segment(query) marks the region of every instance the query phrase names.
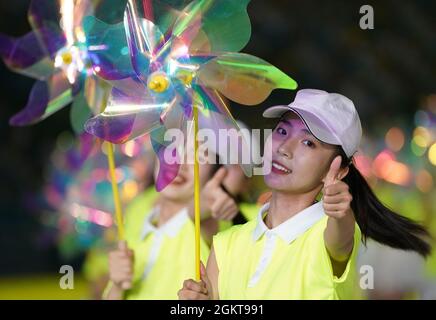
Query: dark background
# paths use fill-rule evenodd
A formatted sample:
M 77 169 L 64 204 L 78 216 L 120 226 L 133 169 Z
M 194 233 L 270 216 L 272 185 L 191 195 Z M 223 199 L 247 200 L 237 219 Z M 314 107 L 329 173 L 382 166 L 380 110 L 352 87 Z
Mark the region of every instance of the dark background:
M 332 1 L 252 0 L 249 9 L 252 25 L 252 39 L 243 51 L 263 58 L 278 67 L 298 81 L 300 88 L 317 88 L 344 94 L 354 101 L 359 111 L 365 133 L 376 136 L 391 126 L 413 123 L 413 116 L 427 95 L 436 92 L 436 1 L 395 1 L 391 0 L 367 1 L 338 0 Z M 71 129 L 69 119 L 69 108 L 64 108 L 41 123 L 29 127 L 13 128 L 8 125 L 8 119 L 25 105 L 33 80 L 11 72 L 0 62 L 0 136 L 2 140 L 0 151 L 0 275 L 47 272 L 57 272 L 61 260 L 54 243 L 45 244 L 39 240 L 44 227 L 40 221 L 40 213 L 35 208 L 33 196 L 42 188 L 45 167 L 49 164 L 49 157 L 59 133 Z M 26 14 L 29 1 L 24 0 L 0 1 L 0 32 L 19 37 L 30 30 Z M 289 103 L 295 93 L 278 90 L 259 107 L 249 107 L 233 108 L 235 117 L 240 118 L 253 127 L 262 127 L 261 111 L 270 105 Z M 359 8 L 366 4 L 372 5 L 375 13 L 375 30 L 361 30 L 359 26 Z

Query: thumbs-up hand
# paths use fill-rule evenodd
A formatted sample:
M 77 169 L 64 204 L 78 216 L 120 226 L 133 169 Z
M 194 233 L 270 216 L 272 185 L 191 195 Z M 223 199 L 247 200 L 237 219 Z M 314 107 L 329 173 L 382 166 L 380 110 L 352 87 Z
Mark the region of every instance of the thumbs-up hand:
M 133 270 L 133 261 L 134 255 L 133 251 L 128 248 L 126 241 L 119 241 L 117 250 L 111 251 L 109 255 L 109 276 L 111 281 L 122 290 L 126 290 L 132 288 Z
M 347 172 L 341 171 L 340 167 L 341 163 L 341 157 L 337 156 L 332 162 L 329 169 L 324 182 L 323 195 L 323 206 L 325 214 L 333 218 L 337 219 L 341 219 L 347 216 L 352 213 L 351 207 L 352 197 L 351 193 L 349 191 L 349 186 L 344 182 L 340 180 L 345 176 Z
M 218 219 L 225 220 L 229 220 L 233 219 L 238 212 L 238 207 L 235 201 L 228 193 L 224 191 L 221 185 L 225 178 L 227 174 L 227 168 L 221 167 L 215 174 L 206 184 L 203 188 L 201 193 L 202 203 L 202 211 L 209 212 L 213 218 Z
M 184 281 L 183 286 L 181 290 L 179 290 L 178 295 L 180 300 L 208 300 L 212 299 L 212 288 L 209 280 L 207 276 L 205 267 L 201 262 L 201 280 L 197 282 L 191 279 Z

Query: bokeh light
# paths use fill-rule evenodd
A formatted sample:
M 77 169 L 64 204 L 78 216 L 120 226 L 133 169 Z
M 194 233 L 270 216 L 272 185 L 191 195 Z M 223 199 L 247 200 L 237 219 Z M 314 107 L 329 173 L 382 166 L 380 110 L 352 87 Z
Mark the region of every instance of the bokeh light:
M 400 151 L 404 145 L 405 139 L 404 133 L 401 129 L 397 127 L 392 127 L 394 128 L 389 129 L 385 137 L 385 141 L 388 148 L 393 151 L 396 152 Z
M 426 170 L 420 170 L 417 174 L 415 180 L 416 185 L 418 189 L 422 192 L 426 193 L 430 191 L 432 189 L 433 185 L 433 179 L 430 173 Z
M 394 156 L 390 151 L 384 150 L 376 157 L 373 163 L 373 171 L 376 176 L 389 182 L 395 184 L 405 186 L 409 184 L 411 180 L 411 172 L 409 168 L 406 164 L 396 161 Z
M 371 165 L 372 167 L 372 159 L 360 152 L 354 156 L 355 162 L 355 164 L 358 169 L 362 174 L 364 176 L 367 178 L 370 177 L 370 176 L 372 172 Z
M 415 117 L 415 124 L 418 128 L 420 126 L 424 127 L 428 127 L 430 124 L 430 118 L 427 112 L 423 111 L 424 110 L 420 110 L 416 112 Z
M 425 154 L 426 148 L 424 147 L 422 147 L 417 144 L 416 144 L 415 140 L 412 140 L 410 143 L 410 147 L 413 154 L 419 157 L 423 156 Z
M 424 148 L 428 147 L 431 141 L 431 135 L 428 129 L 423 127 L 417 127 L 414 131 L 413 136 L 413 140 L 416 145 L 422 148 Z
M 431 164 L 435 166 L 436 166 L 436 143 L 432 143 L 434 144 L 430 147 L 428 154 L 428 158 Z

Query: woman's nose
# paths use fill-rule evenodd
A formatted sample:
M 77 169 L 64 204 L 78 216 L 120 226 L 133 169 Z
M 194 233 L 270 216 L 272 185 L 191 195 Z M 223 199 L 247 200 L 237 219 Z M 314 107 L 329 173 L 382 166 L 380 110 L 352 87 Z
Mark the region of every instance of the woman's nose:
M 279 145 L 278 152 L 281 156 L 291 159 L 293 156 L 294 144 L 293 139 L 287 139 L 284 141 Z

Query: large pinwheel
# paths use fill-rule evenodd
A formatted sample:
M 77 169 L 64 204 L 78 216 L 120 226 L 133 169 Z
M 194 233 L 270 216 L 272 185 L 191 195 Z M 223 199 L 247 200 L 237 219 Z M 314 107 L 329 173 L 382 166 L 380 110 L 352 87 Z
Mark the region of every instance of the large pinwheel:
M 167 5 L 172 1 L 144 1 L 144 18 L 140 17 L 140 11 L 134 1 L 129 0 L 127 5 L 124 18 L 124 25 L 108 25 L 92 17 L 85 18 L 85 31 L 87 39 L 95 50 L 90 51 L 97 73 L 111 83 L 113 88 L 105 111 L 85 123 L 87 131 L 103 139 L 116 143 L 121 143 L 150 132 L 157 153 L 160 159 L 161 168 L 157 182 L 157 190 L 163 189 L 176 175 L 177 171 L 164 162 L 161 155 L 166 143 L 163 139 L 166 129 L 185 125 L 187 119 L 192 119 L 194 105 L 199 107 L 199 126 L 215 130 L 229 128 L 240 130 L 223 101 L 220 94 L 236 102 L 246 105 L 254 105 L 263 101 L 274 88 L 295 89 L 297 83 L 278 69 L 259 58 L 246 54 L 234 52 L 244 48 L 250 37 L 250 23 L 246 10 L 249 0 L 203 0 L 191 1 L 184 9 L 179 11 Z M 105 42 L 107 46 L 97 46 Z
M 64 0 L 55 1 L 51 0 L 33 0 L 30 5 L 28 15 L 33 31 L 19 38 L 13 38 L 0 34 L 0 53 L 7 66 L 14 71 L 36 79 L 25 108 L 10 119 L 10 125 L 20 126 L 32 124 L 44 119 L 72 102 L 71 115 L 72 127 L 78 132 L 83 132 L 83 125 L 85 121 L 93 113 L 99 113 L 109 92 L 109 86 L 94 74 L 87 52 L 86 41 L 82 26 L 83 17 L 94 13 L 94 8 L 98 1 Z
M 195 138 L 199 127 L 206 127 L 215 131 L 227 128 L 239 129 L 220 95 L 246 106 L 261 103 L 275 88 L 296 89 L 295 81 L 273 66 L 259 58 L 238 52 L 245 46 L 250 37 L 250 22 L 246 10 L 249 0 L 229 0 L 159 1 L 143 0 L 138 7 L 134 0 L 128 0 L 124 17 L 124 24 L 108 25 L 92 17 L 85 19 L 85 35 L 96 50 L 89 51 L 97 73 L 112 84 L 113 88 L 105 111 L 86 122 L 85 128 L 87 132 L 114 143 L 121 143 L 150 132 L 154 149 L 160 159 L 160 170 L 157 181 L 157 190 L 161 189 L 174 179 L 178 171 L 178 164 L 168 164 L 163 156 L 167 143 L 164 139 L 166 129 L 182 126 L 193 117 Z M 200 228 L 197 144 L 195 142 L 195 182 L 196 276 L 199 280 L 199 244 Z M 176 3 L 186 5 L 182 10 L 172 7 Z M 98 46 L 101 42 L 108 45 Z

